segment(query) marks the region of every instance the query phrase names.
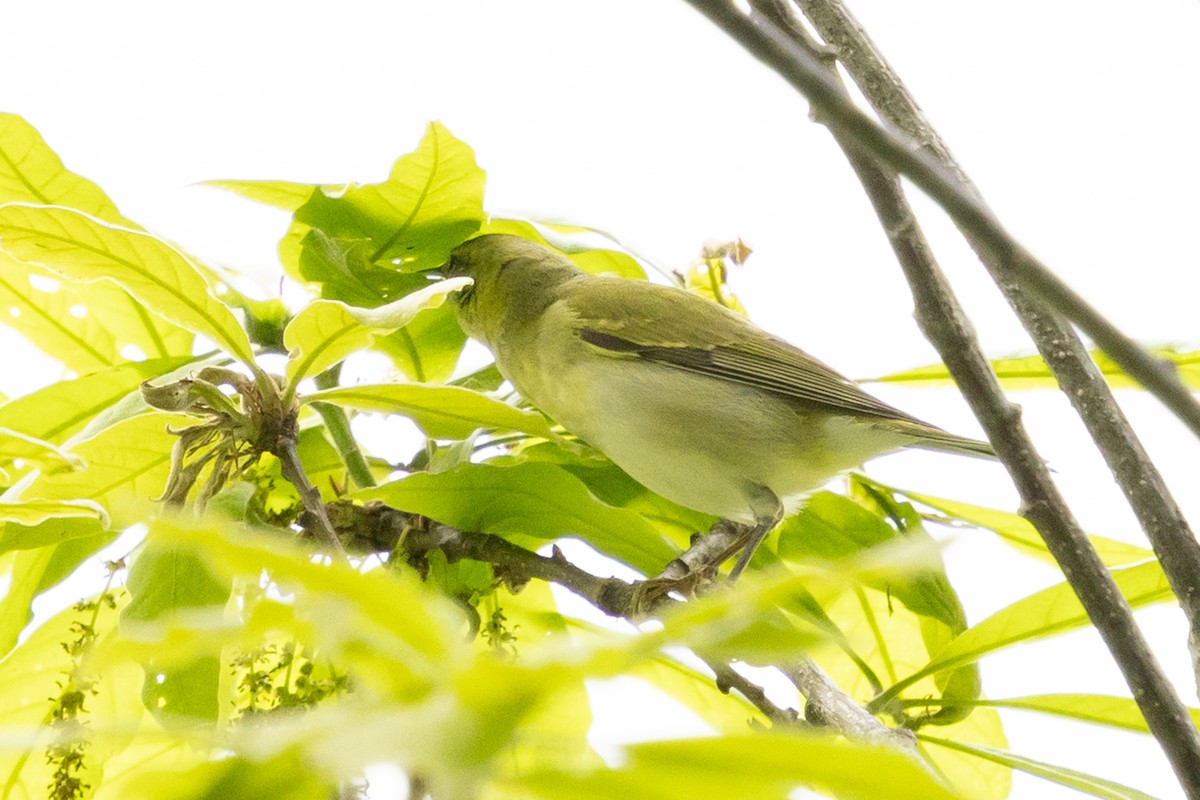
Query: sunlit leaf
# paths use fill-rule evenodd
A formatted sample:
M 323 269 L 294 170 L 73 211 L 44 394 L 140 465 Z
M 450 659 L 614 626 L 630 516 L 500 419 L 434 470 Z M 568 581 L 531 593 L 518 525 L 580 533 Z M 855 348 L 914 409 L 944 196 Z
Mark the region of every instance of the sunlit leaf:
M 200 184 L 232 192 L 248 199 L 288 211 L 294 211 L 305 203 L 318 189 L 328 194 L 334 195 L 344 187 L 336 185 L 316 185 L 274 180 L 209 180 Z
M 122 629 L 150 623 L 168 626 L 186 613 L 207 608 L 218 613 L 228 599 L 231 591 L 230 581 L 218 578 L 190 548 L 177 546 L 173 543 L 152 541 L 146 544 L 137 554 L 129 570 L 127 585 L 131 598 L 121 615 Z M 143 665 L 146 677 L 143 688 L 143 701 L 146 707 L 166 724 L 195 724 L 216 721 L 218 713 L 219 654 L 211 654 L 182 662 L 171 660 L 167 663 L 152 659 Z
M 1057 564 L 1035 527 L 1024 518 L 1017 514 L 923 494 L 874 484 L 885 491 L 899 493 L 917 502 L 938 510 L 953 520 L 959 520 L 991 530 L 999 535 L 1003 541 L 1021 552 L 1038 558 L 1048 563 Z M 1093 535 L 1088 537 L 1106 566 L 1113 567 L 1136 563 L 1155 558 L 1151 550 L 1108 538 Z
M 48 268 L 72 280 L 93 281 L 105 278 L 114 281 L 153 312 L 182 327 L 214 340 L 220 347 L 246 363 L 253 363 L 253 352 L 247 337 L 231 310 L 212 295 L 205 280 L 187 258 L 166 242 L 144 233 L 111 225 L 82 213 L 63 207 L 10 204 L 0 207 L 0 247 L 12 257 Z
M 0 427 L 0 463 L 17 459 L 33 462 L 41 465 L 50 471 L 77 469 L 82 466 L 82 462 L 76 457 L 60 448 L 54 444 L 14 430 Z
M 1048 780 L 1054 783 L 1071 788 L 1092 796 L 1113 800 L 1156 800 L 1152 796 L 1123 785 L 1101 778 L 981 745 L 974 745 L 951 740 L 920 735 L 921 741 L 973 755 L 979 758 L 1001 764 Z
M 185 331 L 144 311 L 119 287 L 109 284 L 85 286 L 65 284 L 41 270 L 0 253 L 0 320 L 16 329 L 47 354 L 63 362 L 69 368 L 82 372 L 130 360 L 123 351 L 130 346 L 151 357 L 189 351 L 191 336 Z M 0 114 L 0 203 L 20 202 L 67 206 L 108 222 L 135 229 L 136 225 L 122 216 L 104 192 L 92 182 L 67 170 L 35 129 L 16 114 Z
M 591 229 L 543 224 L 539 226 L 525 220 L 492 218 L 481 229 L 480 233 L 501 233 L 517 235 L 558 250 L 583 270 L 592 274 L 615 274 L 623 277 L 645 279 L 646 273 L 637 260 L 627 253 L 617 249 L 608 249 L 581 244 L 566 237 L 554 235 L 553 227 L 561 227 L 564 232 L 595 233 Z
M 534 544 L 575 535 L 602 552 L 619 559 L 648 575 L 658 573 L 678 552 L 641 516 L 604 504 L 591 495 L 577 478 L 550 464 L 527 463 L 501 467 L 470 463 L 435 475 L 421 473 L 357 494 L 363 499 L 379 499 L 391 506 L 420 514 L 467 531 L 488 532 L 512 537 L 515 541 Z
M 20 502 L 0 502 L 0 521 L 16 523 L 22 526 L 30 526 L 37 525 L 51 519 L 72 518 L 82 517 L 99 521 L 103 525 L 107 525 L 107 515 L 102 507 L 90 500 L 69 500 L 47 501 L 32 500 Z
M 442 265 L 453 248 L 476 230 L 485 218 L 482 207 L 485 174 L 476 166 L 472 150 L 436 121 L 429 126 L 416 151 L 397 159 L 386 182 L 348 187 L 334 196 L 318 191 L 295 213 L 296 220 L 337 240 L 366 243 L 360 255 L 369 264 L 387 263 L 403 271 L 422 271 Z
M 62 381 L 0 405 L 0 427 L 7 427 L 59 445 L 103 412 L 137 391 L 142 382 L 168 373 L 194 360 L 190 357 L 184 356 L 125 364 L 70 380 Z
M 12 202 L 30 202 L 46 205 L 61 205 L 77 209 L 98 218 L 129 227 L 132 223 L 120 215 L 115 205 L 96 184 L 69 171 L 33 126 L 16 114 L 0 112 L 0 204 Z
M 394 383 L 379 385 L 356 385 L 321 391 L 305 396 L 306 401 L 320 401 L 367 411 L 402 415 L 410 418 L 431 438 L 464 439 L 480 428 L 526 432 L 536 437 L 553 438 L 552 433 L 544 417 L 535 412 L 519 409 L 473 391 L 452 386 Z
M 1103 695 L 1079 694 L 1052 694 L 1000 699 L 979 699 L 966 703 L 974 706 L 1018 709 L 1044 713 L 1093 724 L 1109 726 L 1142 733 L 1151 733 L 1136 702 L 1132 698 Z M 1188 712 L 1196 725 L 1200 728 L 1200 709 L 1189 707 Z M 920 708 L 925 701 L 915 699 L 902 702 L 906 707 Z
M 751 797 L 763 800 L 791 797 L 800 786 L 816 787 L 846 800 L 949 800 L 960 797 L 939 781 L 923 764 L 896 748 L 855 743 L 830 735 L 795 732 L 775 732 L 768 734 L 717 737 L 640 744 L 627 747 L 628 763 L 620 768 L 577 772 L 535 773 L 506 782 L 502 787 L 518 794 L 554 800 L 567 796 L 577 800 L 604 800 L 624 796 L 654 797 L 658 800 L 694 800 L 698 797 Z
M 408 324 L 420 311 L 441 305 L 449 294 L 471 283 L 468 278 L 452 278 L 433 284 L 386 305 L 373 308 L 356 308 L 334 300 L 316 300 L 300 311 L 287 326 L 284 333 L 284 345 L 289 349 L 288 377 L 293 385 L 305 376 L 320 373 L 352 353 L 370 346 L 378 335 L 389 333 Z
M 83 460 L 87 467 L 73 472 L 40 475 L 22 491 L 22 499 L 60 500 L 90 499 L 104 506 L 113 517 L 114 526 L 121 527 L 136 521 L 127 515 L 130 508 L 139 506 L 160 496 L 166 484 L 171 450 L 176 438 L 167 431 L 168 426 L 183 427 L 190 420 L 182 415 L 149 413 L 122 421 L 91 438 L 73 444 L 72 452 Z
M 1059 386 L 1041 356 L 1029 356 L 995 359 L 990 362 L 1004 387 L 1015 390 L 1040 389 L 1055 389 Z M 1183 351 L 1169 347 L 1149 347 L 1149 351 L 1156 358 L 1174 367 L 1177 375 L 1184 384 L 1200 390 L 1200 350 Z M 944 365 L 936 364 L 887 375 L 873 380 L 879 382 L 938 385 L 952 383 L 952 379 Z M 1091 356 L 1108 383 L 1115 388 L 1141 388 L 1140 384 L 1128 377 L 1115 362 L 1101 351 L 1093 350 Z
M 988 653 L 1016 643 L 1050 636 L 1086 625 L 1089 621 L 1071 586 L 1064 582 L 1048 588 L 1020 600 L 965 631 L 934 657 L 927 666 L 892 686 L 882 697 L 893 696 L 922 677 L 964 663 L 974 661 Z M 1112 571 L 1112 577 L 1132 608 L 1165 600 L 1173 596 L 1161 566 L 1155 561 Z

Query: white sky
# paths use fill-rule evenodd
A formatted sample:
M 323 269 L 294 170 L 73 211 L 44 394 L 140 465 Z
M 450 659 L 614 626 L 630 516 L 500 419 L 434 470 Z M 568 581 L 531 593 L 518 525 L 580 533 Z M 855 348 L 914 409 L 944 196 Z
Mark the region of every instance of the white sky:
M 682 267 L 707 239 L 743 237 L 756 253 L 733 283 L 755 320 L 852 376 L 864 377 L 928 363 L 936 358 L 912 323 L 908 290 L 860 190 L 826 132 L 808 121 L 806 103 L 679 0 L 258 2 L 218 0 L 197 4 L 118 0 L 102 2 L 6 2 L 0 58 L 0 110 L 24 114 L 72 168 L 103 186 L 127 215 L 213 261 L 270 275 L 285 216 L 192 183 L 213 178 L 273 178 L 319 182 L 380 180 L 395 157 L 414 148 L 428 119 L 439 119 L 474 148 L 488 175 L 488 210 L 570 220 L 610 230 L 638 252 L 667 267 Z M 1200 346 L 1194 307 L 1200 292 L 1200 114 L 1198 103 L 1200 5 L 1187 0 L 1147 4 L 858 0 L 851 5 L 1005 223 L 1045 261 L 1133 335 L 1143 340 Z M 1140 534 L 1060 396 L 1021 394 L 1028 424 L 1085 524 L 1094 532 L 1141 543 Z M 1149 738 L 1082 730 L 1011 714 L 1006 721 L 1013 751 L 1108 776 L 1163 797 L 1180 796 Z M 985 660 L 985 687 L 992 697 L 1044 691 L 1125 691 L 1094 635 L 1084 631 Z M 1057 578 L 980 535 L 963 534 L 947 555 L 973 621 Z M 1028 351 L 1024 336 L 974 260 L 938 211 L 922 220 L 991 354 Z M 1003 472 L 987 464 L 907 453 L 871 464 L 871 475 L 949 496 L 1015 509 Z M 1195 480 L 1200 445 L 1146 397 L 1120 396 L 1192 518 L 1200 522 Z M 880 395 L 931 421 L 965 434 L 977 430 L 961 403 L 941 392 L 880 388 Z M 1194 704 L 1179 614 L 1161 606 L 1143 614 L 1168 670 Z M 43 363 L 0 373 L 0 390 L 11 395 L 56 377 Z M 1014 798 L 1075 797 L 1040 781 L 1018 778 Z

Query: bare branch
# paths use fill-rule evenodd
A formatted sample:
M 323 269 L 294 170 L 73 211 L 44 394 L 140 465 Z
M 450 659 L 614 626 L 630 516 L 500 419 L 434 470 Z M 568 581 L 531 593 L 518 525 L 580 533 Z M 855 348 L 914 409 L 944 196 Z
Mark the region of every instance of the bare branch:
M 837 132 L 844 145 L 860 152 L 868 152 L 907 177 L 938 202 L 959 225 L 970 231 L 977 245 L 1007 267 L 1028 291 L 1072 320 L 1131 377 L 1153 393 L 1200 437 L 1200 405 L 1171 368 L 1129 339 L 1043 265 L 1005 230 L 986 205 L 948 168 L 906 136 L 879 125 L 859 110 L 824 64 L 820 55 L 808 52 L 778 26 L 759 16 L 746 16 L 725 0 L 686 0 L 807 97 L 823 124 Z
M 1088 429 L 1141 524 L 1190 623 L 1192 641 L 1200 640 L 1200 546 L 1184 515 L 1120 409 L 1098 368 L 1071 327 L 1056 313 L 1029 298 L 1007 272 L 1006 264 L 991 257 L 985 249 L 977 246 L 976 251 L 1022 321 L 1041 354 Z M 974 192 L 975 188 L 901 81 L 841 0 L 795 0 L 821 37 L 831 47 L 874 109 L 887 121 L 910 135 L 960 178 Z M 963 230 L 970 244 L 975 244 L 971 231 Z
M 1046 468 L 1020 422 L 1018 409 L 1007 401 L 967 319 L 944 278 L 904 198 L 896 172 L 902 170 L 946 209 L 989 259 L 1009 265 L 1009 271 L 1046 301 L 1072 318 L 1136 379 L 1143 380 L 1137 354 L 1150 361 L 1150 382 L 1182 391 L 1182 414 L 1200 435 L 1200 408 L 1173 375 L 1166 375 L 1158 362 L 1120 334 L 1047 271 L 1005 231 L 978 196 L 950 170 L 902 136 L 882 128 L 857 109 L 836 76 L 802 38 L 791 36 L 765 15 L 745 15 L 724 0 L 688 0 L 695 7 L 809 98 L 816 116 L 837 138 L 867 191 L 911 286 L 919 324 L 953 375 L 1011 475 L 1024 502 L 1023 514 L 1037 527 L 1121 669 L 1151 729 L 1168 756 L 1189 797 L 1200 798 L 1200 737 L 1134 622 L 1129 606 L 1051 481 Z M 1100 337 L 1088 327 L 1103 323 Z M 1168 390 L 1167 399 L 1180 400 Z M 1108 350 L 1115 343 L 1119 353 Z

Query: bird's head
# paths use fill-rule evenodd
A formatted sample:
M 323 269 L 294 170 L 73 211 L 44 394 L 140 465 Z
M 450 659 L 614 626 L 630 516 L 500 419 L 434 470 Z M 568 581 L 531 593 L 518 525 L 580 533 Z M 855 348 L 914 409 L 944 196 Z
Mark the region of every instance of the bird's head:
M 475 282 L 460 291 L 455 298 L 461 323 L 468 334 L 490 345 L 506 326 L 522 323 L 537 316 L 556 299 L 556 290 L 565 281 L 582 273 L 564 256 L 525 238 L 504 234 L 487 234 L 467 241 L 456 248 L 440 272 L 446 277 L 467 276 Z

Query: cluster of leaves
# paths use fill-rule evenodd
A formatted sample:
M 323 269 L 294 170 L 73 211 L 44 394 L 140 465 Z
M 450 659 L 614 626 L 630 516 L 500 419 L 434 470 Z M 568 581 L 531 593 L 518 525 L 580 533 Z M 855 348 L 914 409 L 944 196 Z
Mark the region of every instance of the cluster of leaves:
M 205 265 L 124 217 L 97 186 L 68 171 L 31 126 L 15 115 L 0 115 L 0 317 L 68 371 L 69 378 L 0 405 L 0 566 L 8 587 L 0 606 L 0 797 L 328 797 L 378 764 L 394 764 L 436 797 L 785 796 L 801 785 L 844 797 L 1005 797 L 1014 766 L 1104 797 L 1138 797 L 1133 790 L 1007 753 L 996 706 L 1012 706 L 1138 731 L 1146 727 L 1128 699 L 1062 695 L 984 700 L 976 662 L 991 651 L 1088 624 L 1067 585 L 1054 585 L 970 627 L 923 526 L 930 518 L 980 525 L 1036 558 L 1048 558 L 1041 541 L 1021 518 L 853 478 L 848 495 L 818 494 L 766 543 L 755 576 L 662 613 L 661 624 L 614 633 L 563 614 L 546 583 L 501 580 L 493 564 L 428 555 L 414 570 L 402 559 L 319 557 L 295 529 L 330 532 L 322 501 L 379 502 L 470 532 L 495 534 L 530 550 L 568 536 L 648 577 L 658 572 L 714 521 L 648 492 L 596 453 L 557 434 L 544 417 L 505 398 L 493 366 L 461 375 L 462 333 L 444 299 L 463 279 L 432 284 L 426 276 L 461 241 L 480 232 L 513 232 L 562 249 L 584 269 L 644 278 L 640 263 L 621 251 L 571 245 L 572 228 L 488 217 L 483 210 L 484 177 L 469 148 L 436 123 L 380 184 L 333 186 L 223 180 L 214 184 L 292 213 L 279 249 L 283 275 L 312 293 L 301 309 L 242 294 L 240 278 Z M 849 694 L 888 721 L 920 731 L 919 757 L 810 728 L 769 727 L 761 709 L 719 689 L 692 651 L 711 659 L 786 666 L 809 652 Z M 632 746 L 621 766 L 606 765 L 587 743 L 592 717 L 585 681 L 618 676 L 639 678 L 696 713 L 712 736 Z M 78 585 L 121 536 L 133 552 L 123 594 L 109 590 L 28 630 L 33 600 L 70 578 Z M 362 412 L 404 416 L 421 431 L 413 460 L 391 464 L 356 440 L 348 420 Z M 1150 552 L 1096 540 L 1133 605 L 1166 600 L 1170 591 Z M 339 364 L 366 349 L 383 355 L 400 379 L 340 386 Z M 685 280 L 721 300 L 722 255 L 710 255 Z M 282 376 L 261 366 L 283 351 Z

